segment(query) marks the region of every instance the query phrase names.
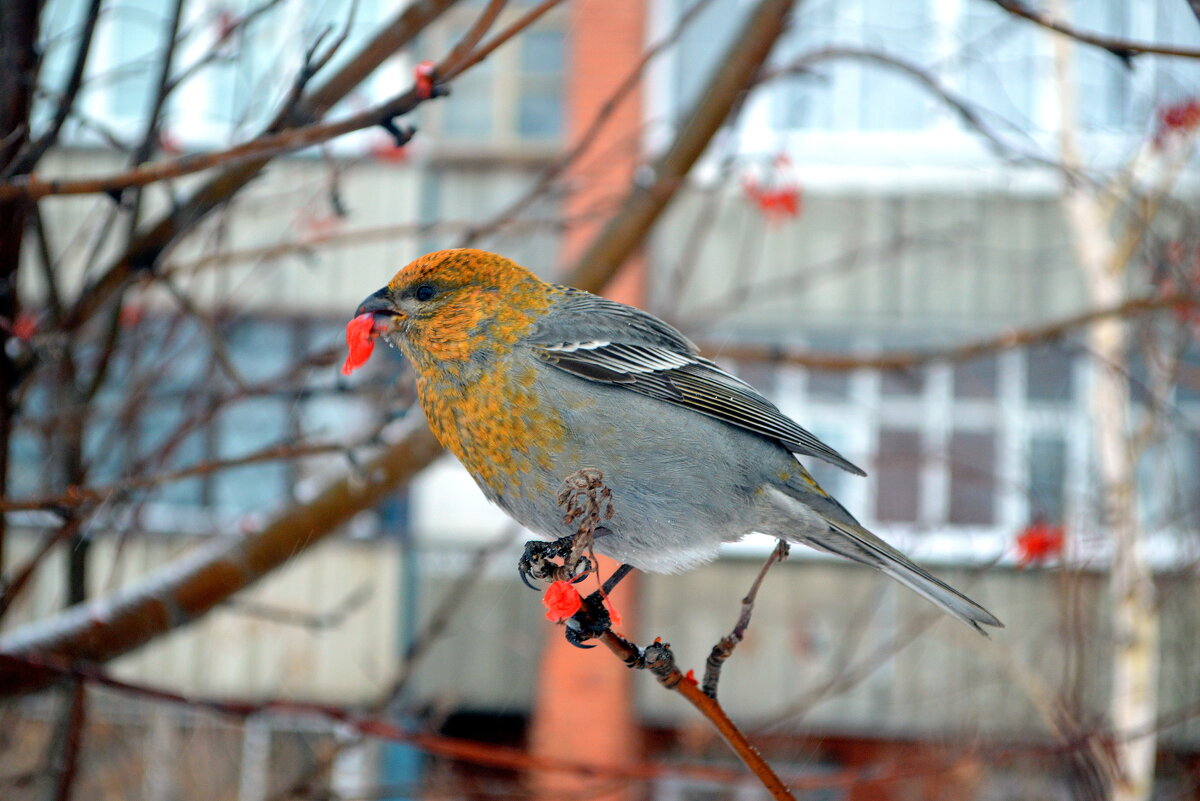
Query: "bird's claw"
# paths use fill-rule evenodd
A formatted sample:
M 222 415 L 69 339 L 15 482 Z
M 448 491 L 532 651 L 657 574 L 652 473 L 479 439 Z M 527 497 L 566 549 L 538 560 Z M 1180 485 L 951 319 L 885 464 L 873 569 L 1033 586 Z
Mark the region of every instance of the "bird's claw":
M 601 592 L 595 592 L 582 599 L 581 607 L 566 623 L 565 637 L 568 643 L 580 649 L 595 648 L 594 644 L 586 644 L 588 640 L 595 639 L 611 628 L 611 617 L 605 606 Z
M 589 558 L 579 554 L 572 565 L 570 562 L 576 539 L 572 535 L 550 542 L 535 540 L 527 542 L 518 564 L 519 575 L 526 586 L 532 589 L 538 589 L 529 579 L 544 581 L 566 580 L 573 583 L 592 571 L 594 567 Z M 564 560 L 564 565 L 553 562 L 555 558 Z

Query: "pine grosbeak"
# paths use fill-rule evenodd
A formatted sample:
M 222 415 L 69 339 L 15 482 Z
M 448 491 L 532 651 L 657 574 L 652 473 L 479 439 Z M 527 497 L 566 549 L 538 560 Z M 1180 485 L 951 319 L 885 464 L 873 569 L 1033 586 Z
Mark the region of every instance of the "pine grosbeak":
M 358 315 L 370 314 L 379 335 L 403 351 L 415 371 L 420 403 L 435 435 L 463 464 L 487 496 L 521 524 L 540 535 L 558 539 L 572 534 L 554 500 L 563 479 L 584 467 L 599 469 L 617 510 L 595 543 L 596 550 L 643 570 L 674 573 L 715 558 L 721 543 L 736 541 L 753 531 L 817 548 L 881 570 L 982 633 L 981 625 L 1002 626 L 997 618 L 862 527 L 846 509 L 820 487 L 794 455 L 815 456 L 861 476 L 865 473 L 786 416 L 754 389 L 699 355 L 695 346 L 674 328 L 646 312 L 578 290 L 548 283 L 504 257 L 475 249 L 433 252 L 409 264 L 359 306 Z

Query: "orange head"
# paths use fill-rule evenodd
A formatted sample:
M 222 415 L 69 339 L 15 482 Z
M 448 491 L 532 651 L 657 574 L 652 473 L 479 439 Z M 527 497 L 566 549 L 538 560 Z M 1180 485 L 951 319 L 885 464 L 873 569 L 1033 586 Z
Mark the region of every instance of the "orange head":
M 385 336 L 400 346 L 418 370 L 510 348 L 534 323 L 539 315 L 550 305 L 553 288 L 522 267 L 497 254 L 471 249 L 456 249 L 433 252 L 415 260 L 397 272 L 389 284 L 372 295 L 360 305 L 357 314 L 373 313 L 380 322 Z

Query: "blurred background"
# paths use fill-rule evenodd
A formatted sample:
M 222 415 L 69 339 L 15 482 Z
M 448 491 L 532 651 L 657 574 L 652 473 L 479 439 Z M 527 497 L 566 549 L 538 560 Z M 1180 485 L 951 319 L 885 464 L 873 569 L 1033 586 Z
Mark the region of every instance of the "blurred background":
M 466 244 L 500 252 L 551 279 L 583 284 L 659 314 L 871 475 L 862 480 L 818 462 L 807 466 L 864 524 L 994 611 L 1008 626 L 985 642 L 897 584 L 801 547 L 767 576 L 747 638 L 726 665 L 720 701 L 802 799 L 1200 799 L 1200 506 L 1200 212 L 1194 138 L 1200 123 L 1200 10 L 1185 0 L 1080 0 L 1036 6 L 994 0 L 616 0 L 421 0 L 6 0 L 0 13 L 0 489 L 0 797 L 15 799 L 635 799 L 711 801 L 769 797 L 692 708 L 602 651 L 573 652 L 514 571 L 526 535 L 488 504 L 456 461 L 429 446 L 402 356 L 383 348 L 351 379 L 340 375 L 344 326 L 360 300 L 423 252 Z M 680 576 L 637 576 L 620 600 L 625 632 L 642 643 L 660 636 L 695 670 L 730 627 L 773 541 L 753 536 L 710 565 Z M 708 114 L 698 162 L 665 163 Z M 399 108 L 409 142 L 377 124 Z

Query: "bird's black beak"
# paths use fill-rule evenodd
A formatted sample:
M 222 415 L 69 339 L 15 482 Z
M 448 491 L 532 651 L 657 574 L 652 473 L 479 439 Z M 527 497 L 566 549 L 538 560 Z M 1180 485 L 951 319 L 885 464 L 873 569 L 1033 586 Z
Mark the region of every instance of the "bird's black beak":
M 398 312 L 391 298 L 388 287 L 384 287 L 366 298 L 356 309 L 355 316 L 366 314 L 390 316 L 397 316 Z

